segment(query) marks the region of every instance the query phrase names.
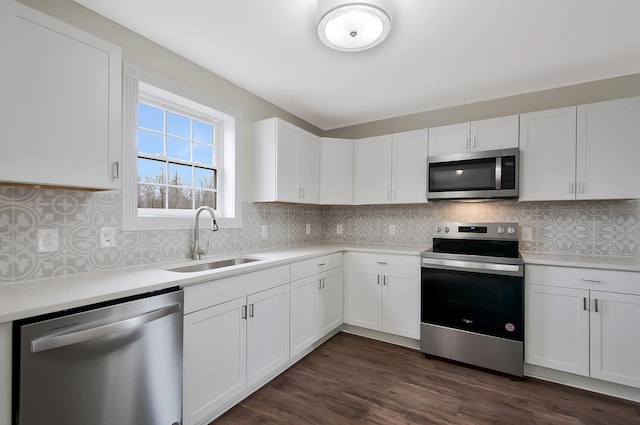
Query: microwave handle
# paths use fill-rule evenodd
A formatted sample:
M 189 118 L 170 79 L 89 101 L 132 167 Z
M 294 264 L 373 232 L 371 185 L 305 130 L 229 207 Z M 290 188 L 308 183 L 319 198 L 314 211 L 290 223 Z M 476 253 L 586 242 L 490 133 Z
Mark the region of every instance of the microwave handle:
M 496 157 L 495 175 L 495 179 L 496 189 L 502 189 L 502 184 L 501 180 L 502 172 L 502 157 Z

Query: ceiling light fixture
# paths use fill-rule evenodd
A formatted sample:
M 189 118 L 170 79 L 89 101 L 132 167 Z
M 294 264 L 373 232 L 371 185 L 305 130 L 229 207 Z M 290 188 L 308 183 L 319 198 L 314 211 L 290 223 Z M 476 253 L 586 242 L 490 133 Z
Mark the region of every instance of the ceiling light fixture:
M 334 49 L 348 52 L 365 50 L 380 44 L 390 32 L 391 26 L 390 0 L 351 1 L 345 0 L 318 0 L 318 36 L 325 45 Z

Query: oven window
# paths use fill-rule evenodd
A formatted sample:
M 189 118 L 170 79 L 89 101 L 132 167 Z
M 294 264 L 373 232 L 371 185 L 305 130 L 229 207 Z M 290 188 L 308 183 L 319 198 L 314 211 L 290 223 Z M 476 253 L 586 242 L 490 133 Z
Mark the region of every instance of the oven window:
M 523 277 L 517 277 L 470 272 L 422 268 L 421 299 L 421 322 L 427 323 L 520 341 L 523 341 L 524 328 L 523 305 Z
M 487 159 L 482 159 L 440 163 L 431 163 L 429 166 L 429 191 L 433 192 L 450 191 L 491 190 L 496 188 L 495 174 L 496 164 L 495 158 L 489 158 Z

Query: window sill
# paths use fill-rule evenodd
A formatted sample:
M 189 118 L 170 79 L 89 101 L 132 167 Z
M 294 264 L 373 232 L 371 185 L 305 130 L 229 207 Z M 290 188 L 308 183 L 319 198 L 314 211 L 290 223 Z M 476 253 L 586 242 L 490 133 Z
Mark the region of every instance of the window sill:
M 193 229 L 195 216 L 195 210 L 192 217 L 135 217 L 123 218 L 122 225 L 122 231 L 165 230 L 178 230 Z M 235 218 L 217 218 L 216 221 L 220 229 L 237 228 L 242 228 L 242 220 L 239 216 Z M 204 222 L 207 220 L 200 220 Z

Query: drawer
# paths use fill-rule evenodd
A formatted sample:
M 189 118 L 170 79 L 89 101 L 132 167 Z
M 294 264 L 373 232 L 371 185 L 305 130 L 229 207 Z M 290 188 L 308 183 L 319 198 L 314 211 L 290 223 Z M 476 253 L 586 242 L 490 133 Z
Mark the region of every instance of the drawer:
M 420 257 L 415 255 L 408 255 L 381 253 L 357 252 L 347 252 L 345 255 L 345 266 L 349 268 L 363 269 L 380 268 L 392 272 L 415 273 L 420 275 Z
M 634 272 L 559 266 L 535 265 L 525 265 L 525 282 L 528 284 L 534 284 L 565 287 L 569 288 L 593 290 L 599 290 L 640 295 L 640 273 Z
M 343 254 L 341 253 L 336 253 L 298 262 L 291 264 L 291 281 L 293 281 L 338 267 L 343 266 Z
M 289 265 L 285 265 L 264 270 L 229 277 L 189 286 L 184 287 L 184 314 L 186 314 L 242 297 L 269 289 L 289 282 Z

